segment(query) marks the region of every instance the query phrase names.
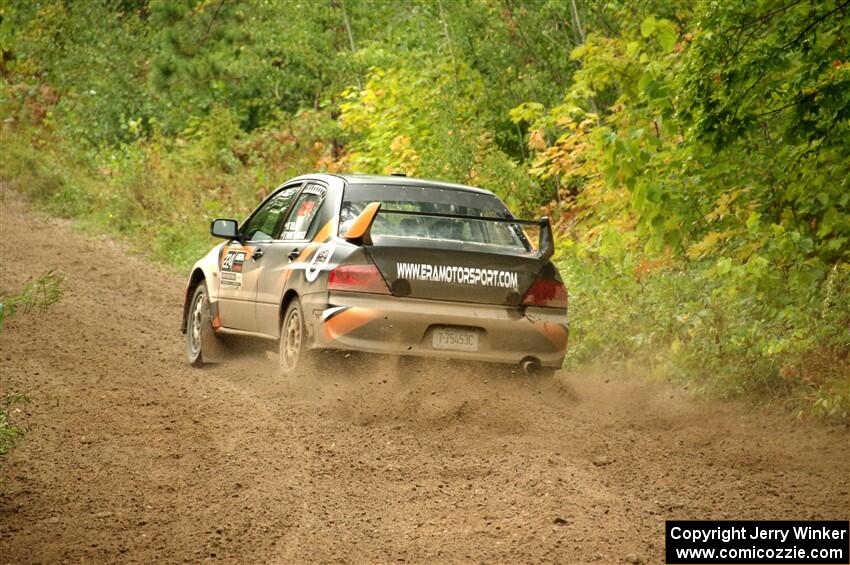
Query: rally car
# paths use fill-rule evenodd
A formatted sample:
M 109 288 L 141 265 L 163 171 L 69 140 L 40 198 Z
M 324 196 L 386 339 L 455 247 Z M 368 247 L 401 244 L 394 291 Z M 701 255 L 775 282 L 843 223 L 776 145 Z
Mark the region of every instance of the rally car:
M 528 373 L 551 374 L 562 365 L 568 342 L 567 291 L 552 261 L 553 239 L 548 219 L 522 220 L 514 218 L 504 203 L 492 192 L 468 186 L 397 176 L 310 174 L 287 181 L 271 193 L 241 225 L 231 219 L 216 219 L 211 223 L 210 234 L 225 240 L 194 265 L 188 282 L 182 320 L 187 359 L 194 366 L 217 360 L 228 351 L 223 345 L 232 335 L 278 341 L 281 374 L 296 375 L 312 364 L 321 350 L 343 350 L 402 356 L 437 357 L 516 365 Z

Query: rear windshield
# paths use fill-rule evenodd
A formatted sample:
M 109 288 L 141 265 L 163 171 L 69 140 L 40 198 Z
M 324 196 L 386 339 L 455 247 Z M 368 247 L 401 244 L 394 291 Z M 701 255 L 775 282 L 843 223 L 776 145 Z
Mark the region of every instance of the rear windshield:
M 341 208 L 339 233 L 344 234 L 355 219 L 370 202 L 381 202 L 381 211 L 401 211 L 469 216 L 485 218 L 512 218 L 510 212 L 498 198 L 492 195 L 448 188 L 389 185 L 357 185 L 346 186 Z M 377 244 L 383 239 L 412 239 L 467 243 L 500 247 L 523 251 L 531 249 L 518 225 L 508 223 L 462 218 L 452 218 L 379 213 L 372 226 L 371 233 Z

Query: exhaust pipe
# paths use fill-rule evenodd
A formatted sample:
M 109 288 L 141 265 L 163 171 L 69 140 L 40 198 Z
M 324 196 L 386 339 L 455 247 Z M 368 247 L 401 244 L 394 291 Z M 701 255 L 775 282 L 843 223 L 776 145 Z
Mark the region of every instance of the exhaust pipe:
M 538 373 L 541 367 L 540 361 L 533 357 L 529 357 L 524 359 L 520 363 L 520 367 L 524 374 L 529 375 L 534 375 Z

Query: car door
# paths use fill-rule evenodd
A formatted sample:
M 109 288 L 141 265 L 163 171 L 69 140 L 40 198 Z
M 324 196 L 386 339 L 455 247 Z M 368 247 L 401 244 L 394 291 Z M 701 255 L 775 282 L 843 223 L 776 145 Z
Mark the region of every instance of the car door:
M 266 247 L 260 270 L 257 297 L 257 309 L 258 331 L 265 334 L 277 335 L 279 331 L 280 315 L 280 301 L 286 288 L 291 288 L 303 275 L 307 263 L 301 259 L 309 259 L 305 253 L 314 237 L 318 228 L 320 214 L 327 188 L 316 182 L 310 181 L 305 184 L 297 199 L 291 207 L 285 222 L 283 222 L 278 238 Z
M 283 187 L 265 201 L 240 228 L 240 241 L 230 241 L 222 251 L 220 268 L 219 311 L 222 327 L 253 332 L 257 332 L 256 305 L 259 271 L 266 251 L 279 230 L 289 208 L 298 191 L 300 184 Z

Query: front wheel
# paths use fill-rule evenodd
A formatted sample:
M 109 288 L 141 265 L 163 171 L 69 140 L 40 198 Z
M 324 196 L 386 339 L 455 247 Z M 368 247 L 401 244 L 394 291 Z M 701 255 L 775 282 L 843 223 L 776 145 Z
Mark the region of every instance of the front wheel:
M 188 361 L 192 366 L 199 367 L 207 363 L 211 352 L 206 350 L 211 340 L 215 338 L 211 323 L 209 296 L 205 282 L 200 282 L 196 288 L 187 314 L 186 333 L 186 352 Z
M 281 374 L 286 377 L 293 377 L 313 368 L 314 364 L 314 355 L 309 346 L 305 320 L 299 298 L 294 298 L 287 307 L 281 327 L 279 347 L 280 358 L 279 363 Z

